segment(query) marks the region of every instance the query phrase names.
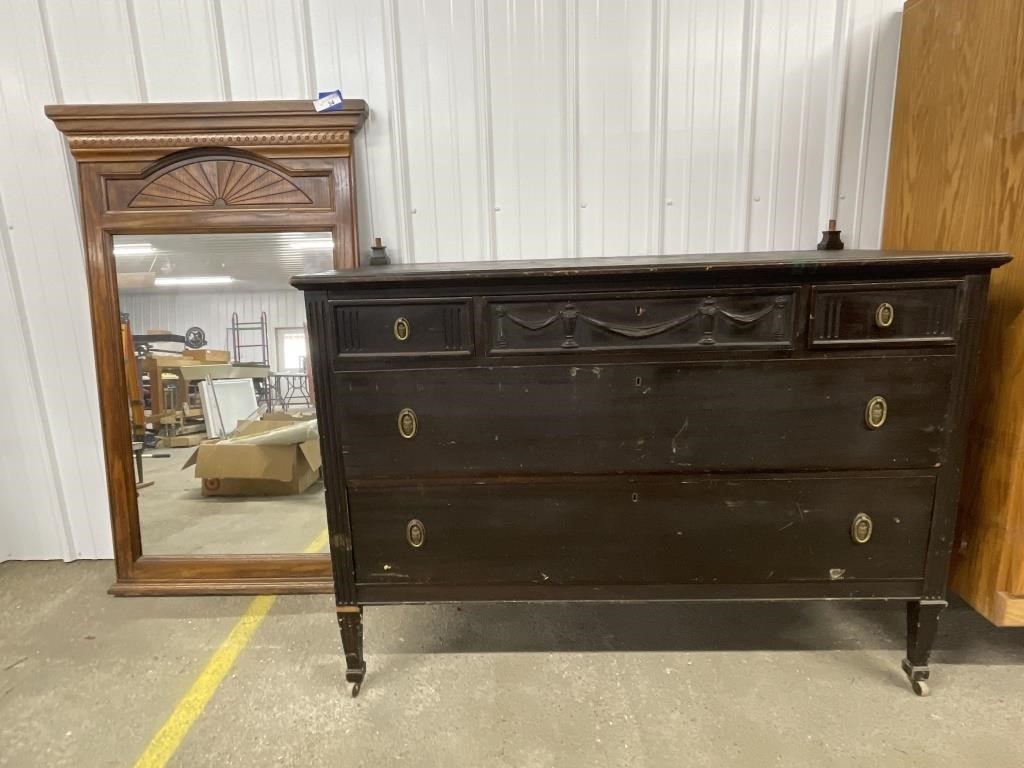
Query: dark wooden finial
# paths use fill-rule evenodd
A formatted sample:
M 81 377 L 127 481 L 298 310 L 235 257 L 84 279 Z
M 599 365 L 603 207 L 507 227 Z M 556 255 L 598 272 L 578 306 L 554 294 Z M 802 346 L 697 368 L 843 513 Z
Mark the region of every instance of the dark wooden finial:
M 836 219 L 830 219 L 828 222 L 828 228 L 822 232 L 822 238 L 817 245 L 817 250 L 840 250 L 844 249 L 844 244 L 840 237 L 841 231 L 835 228 L 837 223 Z
M 368 262 L 370 266 L 376 266 L 389 264 L 390 260 L 385 247 L 380 237 L 375 237 L 373 246 L 371 248 L 371 253 Z

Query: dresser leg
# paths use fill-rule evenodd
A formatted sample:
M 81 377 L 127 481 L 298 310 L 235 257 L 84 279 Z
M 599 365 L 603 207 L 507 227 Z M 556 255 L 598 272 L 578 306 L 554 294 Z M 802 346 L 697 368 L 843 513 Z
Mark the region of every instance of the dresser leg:
M 939 616 L 948 603 L 944 600 L 921 600 L 908 602 L 907 607 L 907 655 L 902 663 L 902 667 L 911 683 L 914 692 L 921 697 L 929 694 L 928 680 L 930 673 L 928 662 L 936 635 Z
M 338 607 L 338 621 L 346 662 L 346 682 L 353 683 L 352 694 L 353 698 L 358 695 L 366 672 L 366 666 L 363 656 L 362 606 L 343 605 Z

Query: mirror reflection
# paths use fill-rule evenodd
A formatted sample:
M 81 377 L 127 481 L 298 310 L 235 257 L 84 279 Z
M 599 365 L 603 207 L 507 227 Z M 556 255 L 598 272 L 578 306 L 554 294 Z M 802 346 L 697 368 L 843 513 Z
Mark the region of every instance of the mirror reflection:
M 309 383 L 308 347 L 302 294 L 287 283 L 292 275 L 332 268 L 333 243 L 330 233 L 311 233 L 194 234 L 115 236 L 113 245 L 121 314 L 122 357 L 126 373 L 143 552 L 148 555 L 247 554 L 327 551 L 319 446 Z

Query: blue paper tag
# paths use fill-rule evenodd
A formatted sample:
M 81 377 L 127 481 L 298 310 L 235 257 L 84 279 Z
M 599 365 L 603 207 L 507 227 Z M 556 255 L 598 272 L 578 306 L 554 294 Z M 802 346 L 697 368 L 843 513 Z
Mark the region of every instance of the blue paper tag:
M 328 92 L 319 92 L 318 99 L 314 100 L 313 105 L 317 112 L 328 112 L 341 111 L 343 108 L 343 98 L 340 89 Z

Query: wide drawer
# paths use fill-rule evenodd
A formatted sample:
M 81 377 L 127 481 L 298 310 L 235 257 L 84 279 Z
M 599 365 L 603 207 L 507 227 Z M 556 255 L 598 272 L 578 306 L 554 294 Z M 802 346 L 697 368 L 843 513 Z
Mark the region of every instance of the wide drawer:
M 922 578 L 934 490 L 933 477 L 658 479 L 624 478 L 567 484 L 560 482 L 372 488 L 349 489 L 349 506 L 358 583 L 459 584 L 620 584 L 755 583 Z
M 712 293 L 675 293 L 668 295 L 638 294 L 630 297 L 578 296 L 529 298 L 515 297 L 489 300 L 486 304 L 491 354 L 496 355 L 543 351 L 572 352 L 645 348 L 673 349 L 735 347 L 758 348 L 784 348 L 792 346 L 796 297 L 794 288 L 782 288 L 771 291 L 740 290 Z
M 950 344 L 956 340 L 958 321 L 958 297 L 963 283 L 954 281 L 938 284 L 870 286 L 816 286 L 813 290 L 810 347 Z
M 346 358 L 358 357 L 381 358 L 391 357 L 468 355 L 472 352 L 471 307 L 469 299 L 438 301 L 383 300 L 374 302 L 331 302 L 333 321 L 333 354 Z
M 947 356 L 886 357 L 586 366 L 516 366 L 335 373 L 336 420 L 347 477 L 660 472 L 931 468 L 944 462 L 953 357 Z M 866 424 L 868 406 L 876 397 L 885 399 L 870 415 L 885 421 L 875 429 Z

